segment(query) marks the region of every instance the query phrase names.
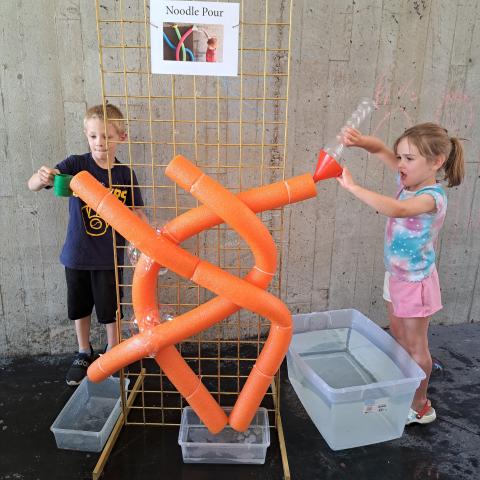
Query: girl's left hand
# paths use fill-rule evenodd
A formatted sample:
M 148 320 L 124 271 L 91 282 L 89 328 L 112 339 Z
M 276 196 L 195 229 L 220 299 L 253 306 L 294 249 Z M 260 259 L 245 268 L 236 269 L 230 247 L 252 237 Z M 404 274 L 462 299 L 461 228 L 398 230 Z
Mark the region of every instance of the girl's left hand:
M 337 177 L 337 180 L 343 188 L 350 191 L 352 188 L 356 186 L 356 184 L 352 176 L 347 168 L 345 168 L 347 167 L 343 168 L 342 176 L 341 177 Z

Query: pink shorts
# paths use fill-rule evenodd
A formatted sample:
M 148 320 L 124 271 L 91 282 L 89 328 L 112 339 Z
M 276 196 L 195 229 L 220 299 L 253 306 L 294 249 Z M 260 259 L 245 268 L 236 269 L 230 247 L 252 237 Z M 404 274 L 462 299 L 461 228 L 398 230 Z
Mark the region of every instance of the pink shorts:
M 402 318 L 424 318 L 432 315 L 436 312 L 443 308 L 441 300 L 441 295 L 438 275 L 436 267 L 430 275 L 422 281 L 412 282 L 399 280 L 391 276 L 389 272 L 385 273 L 383 296 L 385 300 L 391 302 L 395 316 Z

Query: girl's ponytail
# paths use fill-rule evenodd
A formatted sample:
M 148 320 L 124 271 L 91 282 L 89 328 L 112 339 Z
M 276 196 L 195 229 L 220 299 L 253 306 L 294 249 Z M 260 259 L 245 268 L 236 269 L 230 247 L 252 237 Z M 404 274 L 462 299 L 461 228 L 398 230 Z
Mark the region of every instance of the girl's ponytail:
M 444 171 L 445 173 L 444 180 L 448 180 L 448 187 L 452 187 L 460 185 L 463 180 L 465 172 L 464 157 L 463 147 L 460 142 L 458 138 L 454 137 L 450 137 L 451 146 L 451 150 L 449 155 L 444 165 Z

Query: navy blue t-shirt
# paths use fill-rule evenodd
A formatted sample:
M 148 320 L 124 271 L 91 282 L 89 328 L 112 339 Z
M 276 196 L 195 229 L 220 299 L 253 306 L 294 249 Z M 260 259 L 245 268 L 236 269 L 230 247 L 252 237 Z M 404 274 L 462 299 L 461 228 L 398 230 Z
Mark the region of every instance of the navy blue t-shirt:
M 106 270 L 114 268 L 112 228 L 88 206 L 79 198 L 74 196 L 69 198 L 69 219 L 65 243 L 60 256 L 60 260 L 63 265 L 70 268 L 82 270 Z M 138 185 L 137 179 L 134 172 L 127 166 L 116 160 L 111 170 L 112 182 L 112 191 L 121 202 L 130 207 L 144 206 L 139 186 L 131 188 L 131 184 Z M 106 187 L 110 187 L 107 169 L 101 168 L 93 159 L 90 152 L 83 155 L 74 155 L 70 156 L 55 166 L 61 173 L 74 175 L 85 169 Z M 123 264 L 124 248 L 117 248 L 117 258 L 119 265 Z M 125 242 L 124 238 L 116 234 L 117 246 L 123 246 Z

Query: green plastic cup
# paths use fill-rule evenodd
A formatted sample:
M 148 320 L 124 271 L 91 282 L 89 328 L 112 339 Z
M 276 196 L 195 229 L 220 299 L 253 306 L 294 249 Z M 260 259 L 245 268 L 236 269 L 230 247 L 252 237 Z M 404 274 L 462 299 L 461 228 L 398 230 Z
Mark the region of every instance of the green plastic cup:
M 70 182 L 73 177 L 72 175 L 64 174 L 58 174 L 54 176 L 54 195 L 62 197 L 69 197 L 73 195 L 73 193 L 69 186 Z

